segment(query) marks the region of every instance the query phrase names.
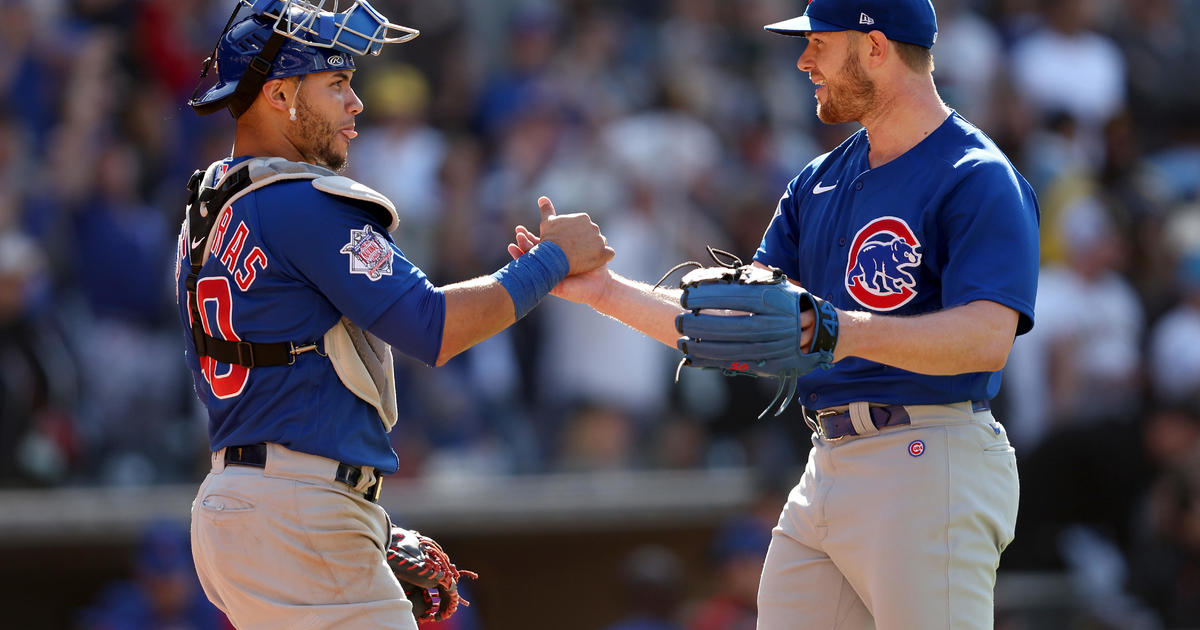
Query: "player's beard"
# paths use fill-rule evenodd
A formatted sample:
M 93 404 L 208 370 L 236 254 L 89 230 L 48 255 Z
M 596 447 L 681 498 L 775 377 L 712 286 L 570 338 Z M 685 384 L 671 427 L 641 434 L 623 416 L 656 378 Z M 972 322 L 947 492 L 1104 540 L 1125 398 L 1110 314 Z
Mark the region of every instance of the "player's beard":
M 824 104 L 817 102 L 817 115 L 821 121 L 828 124 L 837 124 L 860 121 L 876 106 L 877 96 L 875 83 L 867 75 L 855 52 L 851 51 L 846 60 L 836 81 L 827 81 L 827 98 Z
M 299 137 L 309 145 L 304 148 L 304 155 L 307 161 L 337 172 L 341 171 L 348 165 L 348 152 L 340 152 L 335 143 L 337 139 L 343 137 L 338 128 L 330 121 L 322 118 L 302 100 L 298 100 L 296 106 L 296 123 Z

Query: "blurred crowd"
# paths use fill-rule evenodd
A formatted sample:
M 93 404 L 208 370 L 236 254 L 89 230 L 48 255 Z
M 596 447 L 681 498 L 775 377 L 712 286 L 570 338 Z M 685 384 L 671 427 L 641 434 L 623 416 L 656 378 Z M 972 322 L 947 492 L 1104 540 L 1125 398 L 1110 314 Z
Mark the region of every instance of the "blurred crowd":
M 1017 541 L 1003 560 L 1009 569 L 1062 569 L 1076 577 L 1098 623 L 1120 628 L 1200 626 L 1200 80 L 1200 3 L 1189 0 L 935 0 L 940 24 L 935 77 L 946 102 L 990 134 L 1034 185 L 1041 203 L 1043 263 L 1034 331 L 1016 341 L 997 408 L 1018 450 L 1024 492 Z M 355 86 L 366 105 L 347 174 L 391 197 L 399 209 L 398 245 L 439 285 L 486 274 L 503 265 L 513 226 L 537 222 L 536 197 L 548 194 L 562 212 L 589 211 L 617 251 L 613 269 L 649 283 L 679 261 L 705 259 L 706 244 L 751 258 L 785 184 L 814 156 L 833 147 L 855 129 L 821 125 L 815 118 L 811 83 L 794 67 L 804 42 L 765 34 L 762 25 L 801 13 L 800 0 L 379 0 L 373 3 L 394 21 L 422 30 L 420 39 L 361 62 Z M 197 481 L 208 467 L 206 425 L 182 362 L 183 338 L 174 305 L 175 244 L 188 174 L 230 153 L 233 123 L 225 114 L 200 119 L 185 104 L 233 4 L 231 0 L 0 0 L 0 486 L 129 485 Z M 754 467 L 767 479 L 791 481 L 807 456 L 807 430 L 795 409 L 775 421 L 753 420 L 774 394 L 774 384 L 687 371 L 673 384 L 677 353 L 576 305 L 550 299 L 517 325 L 436 370 L 402 357 L 396 362 L 401 420 L 392 434 L 403 476 L 420 477 L 627 469 Z

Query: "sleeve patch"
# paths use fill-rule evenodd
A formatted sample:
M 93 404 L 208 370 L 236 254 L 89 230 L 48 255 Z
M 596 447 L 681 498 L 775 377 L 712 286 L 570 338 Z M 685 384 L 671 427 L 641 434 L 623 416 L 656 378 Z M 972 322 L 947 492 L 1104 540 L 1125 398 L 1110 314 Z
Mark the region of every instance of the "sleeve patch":
M 385 276 L 391 276 L 393 272 L 393 265 L 394 251 L 387 239 L 368 224 L 361 229 L 350 229 L 350 241 L 341 248 L 340 253 L 349 255 L 349 273 L 365 275 L 372 281 L 376 281 Z

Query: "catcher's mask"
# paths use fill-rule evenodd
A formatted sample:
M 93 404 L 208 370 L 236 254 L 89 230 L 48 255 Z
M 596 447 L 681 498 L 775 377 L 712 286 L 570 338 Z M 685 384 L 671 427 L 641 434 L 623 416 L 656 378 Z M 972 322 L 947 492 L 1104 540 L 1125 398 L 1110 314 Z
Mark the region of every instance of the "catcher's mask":
M 250 107 L 262 85 L 269 80 L 333 70 L 355 68 L 353 56 L 369 54 L 378 55 L 385 44 L 408 42 L 419 35 L 419 31 L 391 23 L 365 0 L 239 0 L 211 56 L 205 60 L 201 80 L 188 104 L 199 114 L 209 115 L 227 107 L 236 119 Z M 201 86 L 215 61 L 219 80 L 201 94 Z M 243 6 L 249 7 L 253 15 L 234 23 Z

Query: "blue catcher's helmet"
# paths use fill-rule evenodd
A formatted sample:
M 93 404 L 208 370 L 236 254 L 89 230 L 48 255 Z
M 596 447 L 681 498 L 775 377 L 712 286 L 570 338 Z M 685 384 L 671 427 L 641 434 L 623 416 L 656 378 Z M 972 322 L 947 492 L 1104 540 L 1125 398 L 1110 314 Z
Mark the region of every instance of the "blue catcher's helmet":
M 417 37 L 419 31 L 390 23 L 365 0 L 351 0 L 344 11 L 338 12 L 338 0 L 238 0 L 237 6 L 201 76 L 202 81 L 215 60 L 219 80 L 201 95 L 199 85 L 189 103 L 198 114 L 207 115 L 228 107 L 235 118 L 245 112 L 253 102 L 261 86 L 268 80 L 355 67 L 353 55 L 379 54 L 384 44 L 405 42 Z M 234 24 L 234 20 L 243 5 L 250 7 L 254 15 Z

